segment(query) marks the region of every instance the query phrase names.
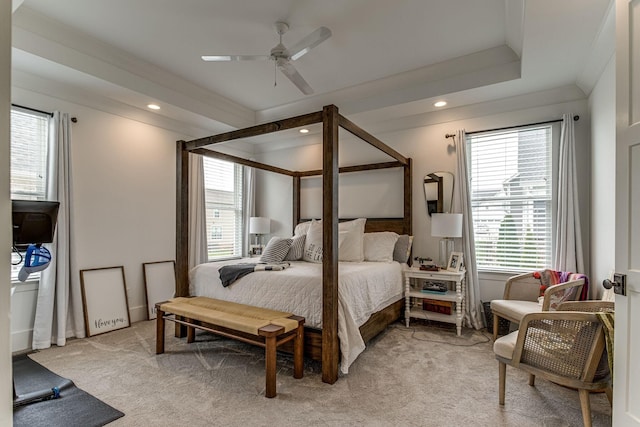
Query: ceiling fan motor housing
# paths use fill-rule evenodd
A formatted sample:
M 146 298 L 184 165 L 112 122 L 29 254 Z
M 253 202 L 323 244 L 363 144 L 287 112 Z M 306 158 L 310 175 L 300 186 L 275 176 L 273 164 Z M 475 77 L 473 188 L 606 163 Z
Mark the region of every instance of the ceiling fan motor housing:
M 288 51 L 285 46 L 281 43 L 280 43 L 273 48 L 272 48 L 270 52 L 270 56 L 272 60 L 276 60 L 280 58 L 289 59 L 289 55 Z

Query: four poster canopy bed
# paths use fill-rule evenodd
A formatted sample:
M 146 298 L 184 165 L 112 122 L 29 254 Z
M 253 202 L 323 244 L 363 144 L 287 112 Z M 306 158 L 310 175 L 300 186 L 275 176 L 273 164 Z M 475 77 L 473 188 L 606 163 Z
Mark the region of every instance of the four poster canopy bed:
M 322 381 L 332 384 L 338 379 L 340 358 L 339 319 L 349 309 L 339 297 L 339 286 L 341 295 L 346 287 L 339 279 L 339 222 L 344 219 L 338 219 L 338 178 L 340 173 L 358 172 L 394 168 L 403 168 L 403 218 L 366 218 L 364 232 L 369 233 L 388 231 L 405 236 L 410 236 L 412 231 L 411 208 L 412 204 L 411 159 L 403 156 L 341 115 L 335 105 L 327 105 L 320 111 L 190 141 L 178 141 L 177 150 L 176 275 L 176 297 L 193 295 L 194 287 L 189 285 L 188 248 L 188 185 L 189 169 L 188 154 L 192 153 L 219 159 L 291 177 L 293 181 L 293 227 L 302 222 L 300 202 L 301 179 L 307 177 L 322 176 L 322 214 L 321 223 L 316 225 L 322 229 L 322 265 L 315 271 L 320 274 L 321 289 L 314 295 L 321 300 L 321 329 L 305 326 L 305 356 L 322 361 Z M 214 151 L 216 144 L 310 125 L 322 122 L 323 144 L 322 170 L 293 171 Z M 344 167 L 338 167 L 338 144 L 339 126 L 345 130 L 394 159 L 393 161 Z M 403 299 L 401 294 L 391 301 L 387 301 L 358 327 L 363 341 L 367 342 L 399 317 L 403 308 Z M 280 281 L 276 275 L 268 277 L 271 282 Z M 340 277 L 348 271 L 340 266 Z M 396 265 L 396 269 L 401 272 L 402 266 Z M 176 328 L 176 334 L 184 334 Z M 295 263 L 289 270 L 295 270 Z M 250 275 L 259 275 L 261 271 Z M 282 272 L 270 272 L 269 275 Z

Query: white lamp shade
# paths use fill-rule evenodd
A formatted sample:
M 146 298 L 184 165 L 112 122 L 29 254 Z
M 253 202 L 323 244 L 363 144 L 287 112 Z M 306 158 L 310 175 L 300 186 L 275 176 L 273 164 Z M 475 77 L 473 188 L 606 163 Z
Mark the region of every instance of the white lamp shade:
M 431 217 L 431 235 L 435 237 L 462 237 L 462 221 L 463 217 L 462 214 L 440 213 L 434 213 Z
M 249 226 L 249 232 L 252 234 L 270 234 L 270 219 L 265 217 L 250 217 Z

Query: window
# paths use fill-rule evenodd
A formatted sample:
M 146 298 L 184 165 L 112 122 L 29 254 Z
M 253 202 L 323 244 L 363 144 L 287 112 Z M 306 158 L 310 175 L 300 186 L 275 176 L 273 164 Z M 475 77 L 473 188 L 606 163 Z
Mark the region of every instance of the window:
M 44 113 L 40 113 L 18 108 L 11 108 L 10 144 L 11 154 L 10 165 L 10 194 L 12 199 L 33 200 L 46 200 L 49 123 L 50 116 Z M 21 265 L 19 254 L 12 252 L 11 261 L 11 281 L 16 282 Z M 30 275 L 30 279 L 39 278 L 39 273 Z
M 243 212 L 242 203 L 243 197 L 242 193 L 243 173 L 242 166 L 220 160 L 204 157 L 205 192 L 208 260 L 213 260 L 240 257 L 242 253 L 242 217 Z
M 552 126 L 541 126 L 471 134 L 467 135 L 468 161 L 470 172 L 470 185 L 477 268 L 486 271 L 528 271 L 545 268 L 551 265 L 552 237 Z
M 12 108 L 11 113 L 11 199 L 36 200 L 45 200 L 47 184 L 47 163 L 49 115 Z

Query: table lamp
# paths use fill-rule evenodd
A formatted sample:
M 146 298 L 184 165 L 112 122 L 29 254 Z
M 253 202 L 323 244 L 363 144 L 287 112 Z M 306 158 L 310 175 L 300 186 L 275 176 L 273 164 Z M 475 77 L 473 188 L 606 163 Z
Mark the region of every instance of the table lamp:
M 259 250 L 260 254 L 263 246 L 262 235 L 270 233 L 270 219 L 265 217 L 250 217 L 249 224 L 249 233 L 255 235 L 255 245 Z
M 454 242 L 453 238 L 457 238 L 462 237 L 462 214 L 442 213 L 433 213 L 431 219 L 431 235 L 435 237 L 442 237 L 439 243 L 439 266 L 446 266 L 448 262 L 451 253 L 454 249 Z

